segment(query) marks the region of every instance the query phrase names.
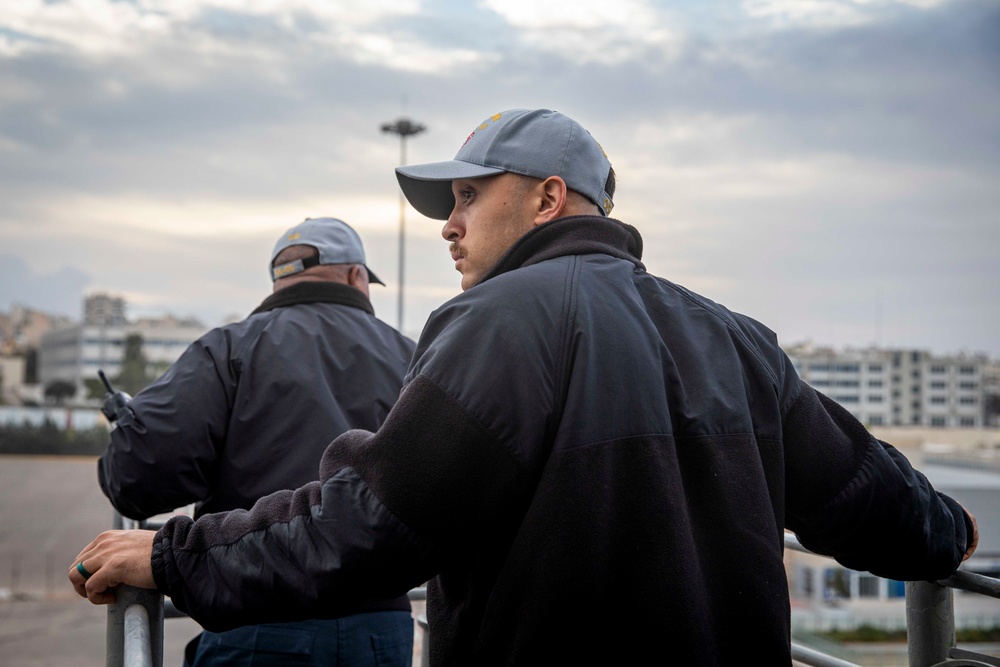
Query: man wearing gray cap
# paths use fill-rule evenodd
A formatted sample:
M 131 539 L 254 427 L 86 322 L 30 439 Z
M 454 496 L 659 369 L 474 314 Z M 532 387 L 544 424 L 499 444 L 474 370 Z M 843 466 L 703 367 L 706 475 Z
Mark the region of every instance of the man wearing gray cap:
M 849 413 L 802 382 L 766 326 L 645 271 L 638 230 L 610 217 L 615 193 L 615 176 L 604 150 L 581 125 L 556 111 L 515 109 L 490 116 L 473 129 L 453 161 L 397 168 L 402 191 L 418 210 L 440 220 L 465 291 L 431 314 L 419 341 L 399 400 L 378 432 L 347 432 L 326 449 L 318 481 L 286 497 L 265 499 L 247 515 L 173 519 L 154 538 L 106 532 L 79 554 L 70 578 L 80 594 L 106 604 L 108 584 L 119 580 L 168 592 L 197 618 L 227 626 L 271 603 L 286 616 L 336 600 L 355 599 L 354 586 L 393 580 L 395 592 L 427 579 L 431 665 L 636 664 L 733 665 L 752 657 L 762 665 L 790 665 L 789 602 L 782 555 L 784 529 L 795 531 L 804 545 L 852 567 L 895 579 L 941 579 L 976 549 L 975 520 L 953 500 L 939 493 L 893 448 L 873 438 Z M 224 599 L 207 597 L 200 589 L 209 571 L 241 591 Z M 270 518 L 306 508 L 312 518 L 286 530 Z M 237 563 L 255 563 L 264 550 L 268 567 L 248 572 Z M 349 509 L 349 518 L 334 526 L 321 519 Z M 297 590 L 305 581 L 323 591 L 316 596 Z M 254 531 L 263 531 L 274 541 L 264 549 Z M 225 543 L 227 560 L 212 550 Z M 123 557 L 133 572 L 112 561 Z
M 122 514 L 137 520 L 195 503 L 194 516 L 251 507 L 259 498 L 283 489 L 294 489 L 316 478 L 317 466 L 328 443 L 351 428 L 377 430 L 397 398 L 414 343 L 375 317 L 368 295 L 370 283 L 384 283 L 367 267 L 361 239 L 348 224 L 333 218 L 308 219 L 285 232 L 273 247 L 269 269 L 274 291 L 246 320 L 213 330 L 194 343 L 161 378 L 135 396 L 111 433 L 111 444 L 99 463 L 99 481 L 106 495 Z M 187 665 L 410 665 L 414 627 L 406 594 L 383 599 L 366 599 L 349 606 L 332 606 L 312 620 L 246 626 L 220 633 L 205 631 L 187 647 Z M 208 578 L 202 588 L 208 596 L 218 582 Z

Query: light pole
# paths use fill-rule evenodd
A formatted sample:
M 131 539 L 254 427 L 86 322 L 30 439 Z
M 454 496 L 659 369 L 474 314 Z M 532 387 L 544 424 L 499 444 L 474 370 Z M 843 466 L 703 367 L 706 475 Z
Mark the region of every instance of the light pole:
M 397 313 L 398 329 L 403 334 L 404 263 L 405 215 L 406 200 L 400 189 L 399 198 L 399 231 L 398 274 L 399 284 Z M 398 135 L 400 139 L 400 166 L 406 166 L 406 139 L 426 130 L 426 126 L 402 117 L 391 123 L 385 123 L 381 125 L 381 132 Z

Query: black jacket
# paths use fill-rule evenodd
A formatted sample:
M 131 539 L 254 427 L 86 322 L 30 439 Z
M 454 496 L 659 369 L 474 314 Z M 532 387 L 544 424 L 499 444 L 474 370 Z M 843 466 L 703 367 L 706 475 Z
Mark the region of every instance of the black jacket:
M 124 516 L 140 519 L 195 503 L 195 515 L 250 507 L 261 497 L 282 489 L 294 489 L 317 478 L 317 467 L 327 444 L 350 428 L 378 429 L 397 398 L 415 344 L 375 317 L 369 299 L 356 288 L 333 282 L 302 282 L 273 293 L 246 320 L 212 330 L 191 345 L 161 378 L 137 394 L 129 403 L 135 419 L 123 419 L 111 434 L 111 443 L 98 464 L 99 483 L 105 494 Z M 388 608 L 409 609 L 406 599 L 400 599 Z
M 573 217 L 542 225 L 520 239 L 485 279 L 432 314 L 422 334 L 399 401 L 378 433 L 353 431 L 333 442 L 322 459 L 319 482 L 265 499 L 250 512 L 171 521 L 157 534 L 152 561 L 156 584 L 197 621 L 225 628 L 251 620 L 290 618 L 348 600 L 371 586 L 391 595 L 436 575 L 427 592 L 433 665 L 536 664 L 551 656 L 563 664 L 629 664 L 650 655 L 679 664 L 739 664 L 751 655 L 766 665 L 790 664 L 788 592 L 782 558 L 784 527 L 811 549 L 835 556 L 843 565 L 898 579 L 938 579 L 955 570 L 968 543 L 968 519 L 957 503 L 937 493 L 898 451 L 874 439 L 850 414 L 800 381 L 769 329 L 643 270 L 640 235 L 628 225 L 598 217 Z

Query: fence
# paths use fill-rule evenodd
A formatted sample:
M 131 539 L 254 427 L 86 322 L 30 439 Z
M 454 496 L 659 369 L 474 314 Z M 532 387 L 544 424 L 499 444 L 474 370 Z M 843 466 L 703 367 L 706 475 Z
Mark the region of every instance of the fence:
M 909 667 L 1000 667 L 1000 658 L 956 648 L 953 589 L 961 590 L 1000 599 L 1000 579 L 963 571 L 959 571 L 947 579 L 937 582 L 906 582 L 906 601 L 907 650 Z M 156 591 L 120 587 L 116 594 L 117 600 L 109 609 L 107 631 L 107 667 L 163 667 L 163 623 L 165 618 L 184 616 Z M 792 659 L 807 667 L 863 667 L 793 641 L 792 646 Z M 417 622 L 423 633 L 420 667 L 429 667 L 426 617 L 419 617 Z M 785 533 L 786 549 L 808 552 L 793 535 Z M 132 528 L 158 528 L 155 524 L 133 522 L 125 518 L 117 527 Z M 409 592 L 412 600 L 425 599 L 426 589 L 419 588 Z
M 40 407 L 0 406 L 0 426 L 17 426 L 25 424 L 40 427 L 47 422 L 52 424 L 60 430 L 85 430 L 101 426 L 106 426 L 107 422 L 99 410 L 95 408 L 72 408 L 47 406 Z
M 65 575 L 62 561 L 65 557 L 64 553 L 52 549 L 39 553 L 21 550 L 0 550 L 0 601 L 28 599 L 45 599 L 57 591 L 63 591 L 65 587 Z

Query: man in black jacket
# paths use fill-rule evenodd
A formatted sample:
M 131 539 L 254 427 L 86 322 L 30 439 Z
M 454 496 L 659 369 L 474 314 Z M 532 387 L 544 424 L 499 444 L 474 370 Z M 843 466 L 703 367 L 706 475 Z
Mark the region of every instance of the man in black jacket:
M 368 295 L 370 282 L 383 284 L 366 265 L 361 239 L 348 224 L 333 218 L 308 219 L 285 232 L 274 246 L 269 267 L 274 291 L 247 319 L 211 331 L 190 346 L 161 378 L 135 396 L 111 433 L 111 442 L 98 467 L 100 486 L 116 508 L 127 517 L 142 519 L 194 503 L 194 516 L 250 507 L 260 498 L 281 489 L 294 489 L 314 479 L 323 450 L 333 439 L 352 428 L 378 430 L 398 395 L 414 343 L 375 317 Z M 220 633 L 204 632 L 187 647 L 187 663 L 193 666 L 243 664 L 289 664 L 410 665 L 414 629 L 406 594 L 388 599 L 361 601 L 347 616 L 248 626 Z
M 355 600 L 363 583 L 389 594 L 427 580 L 432 665 L 572 664 L 629 664 L 667 653 L 677 664 L 738 665 L 750 654 L 764 665 L 790 664 L 788 593 L 782 559 L 784 528 L 794 530 L 805 545 L 850 567 L 897 579 L 937 579 L 949 575 L 976 547 L 975 521 L 955 501 L 936 492 L 896 449 L 873 438 L 848 412 L 800 381 L 772 332 L 759 323 L 645 271 L 639 231 L 610 217 L 615 177 L 603 149 L 580 124 L 555 111 L 516 109 L 492 115 L 476 127 L 452 161 L 396 169 L 403 192 L 419 212 L 446 221 L 442 231 L 466 291 L 432 313 L 420 338 L 399 400 L 377 433 L 349 432 L 328 447 L 314 484 L 262 500 L 251 512 L 170 521 L 156 536 L 106 532 L 81 552 L 69 577 L 79 593 L 97 604 L 109 601 L 108 587 L 120 581 L 162 590 L 197 619 L 224 627 L 263 616 L 286 617 Z M 249 574 L 238 563 L 255 563 Z

